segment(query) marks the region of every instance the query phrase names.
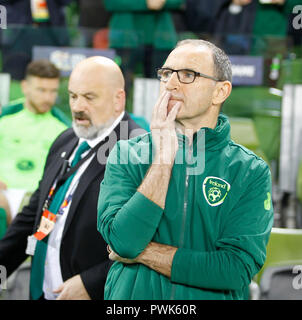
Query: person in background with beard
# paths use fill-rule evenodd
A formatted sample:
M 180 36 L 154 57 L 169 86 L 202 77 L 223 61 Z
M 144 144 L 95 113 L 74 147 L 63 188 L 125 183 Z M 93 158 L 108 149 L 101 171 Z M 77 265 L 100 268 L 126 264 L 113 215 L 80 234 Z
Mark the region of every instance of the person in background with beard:
M 67 128 L 69 123 L 65 120 L 61 111 L 54 106 L 57 98 L 60 81 L 60 72 L 52 63 L 47 60 L 37 60 L 30 63 L 27 67 L 25 79 L 21 83 L 21 87 L 25 97 L 12 104 L 3 107 L 0 119 L 0 181 L 6 184 L 7 188 L 21 189 L 32 192 L 37 188 L 39 180 L 43 172 L 44 164 L 47 154 L 51 145 L 58 135 Z
M 51 147 L 47 158 L 43 175 L 38 188 L 31 197 L 29 205 L 24 207 L 14 220 L 0 244 L 0 264 L 5 266 L 9 275 L 26 259 L 28 254 L 33 256 L 31 269 L 30 296 L 32 300 L 53 299 L 66 300 L 103 299 L 104 286 L 108 270 L 111 264 L 109 260 L 105 242 L 97 230 L 97 204 L 100 185 L 104 174 L 106 157 L 115 142 L 143 132 L 125 111 L 125 100 L 124 79 L 120 68 L 110 59 L 103 57 L 92 57 L 79 62 L 69 78 L 69 99 L 73 122 L 73 128 L 64 131 L 55 141 Z

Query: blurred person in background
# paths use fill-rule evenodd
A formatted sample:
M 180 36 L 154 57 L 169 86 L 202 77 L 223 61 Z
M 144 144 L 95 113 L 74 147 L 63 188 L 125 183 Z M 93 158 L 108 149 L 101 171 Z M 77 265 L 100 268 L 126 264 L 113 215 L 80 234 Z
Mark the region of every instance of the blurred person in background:
M 7 189 L 18 189 L 22 192 L 30 192 L 34 191 L 42 174 L 46 157 L 50 147 L 57 136 L 68 127 L 66 118 L 60 110 L 54 107 L 57 97 L 60 80 L 60 72 L 52 63 L 47 60 L 39 60 L 31 62 L 27 67 L 25 79 L 20 83 L 24 94 L 24 99 L 20 99 L 17 103 L 3 107 L 0 119 L 0 180 L 7 185 Z
M 134 1 L 130 0 L 126 1 L 122 0 L 105 0 L 105 8 L 112 14 L 109 25 L 109 46 L 117 50 L 118 54 L 122 57 L 122 66 L 126 79 L 127 87 L 131 81 L 131 72 L 137 68 L 137 61 L 142 61 L 142 72 L 144 77 L 156 77 L 154 69 L 162 64 L 169 51 L 174 47 L 178 39 L 172 15 L 172 12 L 181 10 L 185 0 L 140 0 Z
M 0 239 L 3 237 L 6 231 L 8 225 L 11 223 L 12 219 L 10 207 L 8 200 L 6 196 L 3 192 L 5 189 L 6 191 L 6 185 L 4 184 L 0 181 Z
M 22 80 L 25 75 L 25 69 L 32 59 L 32 48 L 35 46 L 68 46 L 69 42 L 69 35 L 66 26 L 66 15 L 65 11 L 66 7 L 73 1 L 71 0 L 0 0 L 0 4 L 5 6 L 7 14 L 7 30 L 0 30 L 2 34 L 2 56 L 3 72 L 10 73 L 13 79 L 18 80 Z
M 6 9 L 7 13 L 7 25 L 14 25 L 18 24 L 25 25 L 30 25 L 35 24 L 41 26 L 65 26 L 65 15 L 64 8 L 73 1 L 71 0 L 9 0 L 0 0 L 0 5 L 4 5 Z
M 81 31 L 85 38 L 85 46 L 92 47 L 92 46 L 97 47 L 102 46 L 102 49 L 106 49 L 108 46 L 108 28 L 110 17 L 110 13 L 105 9 L 104 4 L 104 0 L 76 0 L 78 10 L 79 18 L 79 26 L 81 29 Z M 95 41 L 95 35 L 98 32 L 104 38 L 99 41 Z

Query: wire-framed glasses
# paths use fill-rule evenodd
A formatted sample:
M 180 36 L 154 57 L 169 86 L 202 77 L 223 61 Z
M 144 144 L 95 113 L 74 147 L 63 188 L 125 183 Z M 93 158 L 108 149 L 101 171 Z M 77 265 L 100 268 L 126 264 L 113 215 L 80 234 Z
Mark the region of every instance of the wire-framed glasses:
M 157 70 L 157 76 L 160 81 L 165 82 L 169 81 L 169 80 L 174 72 L 178 73 L 177 74 L 178 80 L 182 83 L 188 84 L 194 82 L 197 76 L 198 77 L 202 77 L 216 81 L 224 81 L 217 78 L 198 72 L 188 69 L 184 69 L 176 70 L 169 68 L 160 68 L 158 69 Z

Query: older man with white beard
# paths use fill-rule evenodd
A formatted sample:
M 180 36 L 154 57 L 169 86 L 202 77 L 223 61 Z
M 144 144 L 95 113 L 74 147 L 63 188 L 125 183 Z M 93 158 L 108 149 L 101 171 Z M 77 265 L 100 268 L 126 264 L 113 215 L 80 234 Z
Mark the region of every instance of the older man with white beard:
M 31 198 L 29 205 L 23 208 L 14 221 L 4 237 L 0 242 L 0 265 L 4 265 L 9 275 L 25 260 L 28 254 L 33 256 L 30 285 L 30 293 L 31 299 L 69 299 L 103 299 L 104 284 L 110 264 L 107 255 L 106 244 L 97 230 L 97 203 L 100 185 L 104 175 L 105 165 L 101 163 L 96 155 L 101 148 L 109 153 L 110 144 L 106 142 L 129 138 L 133 130 L 137 131 L 138 127 L 125 111 L 125 102 L 124 79 L 120 69 L 112 60 L 102 57 L 93 57 L 80 62 L 72 72 L 69 82 L 69 98 L 73 121 L 73 129 L 68 129 L 59 136 L 52 146 L 48 155 L 43 176 L 36 191 Z M 127 135 L 121 136 L 121 132 L 127 128 Z

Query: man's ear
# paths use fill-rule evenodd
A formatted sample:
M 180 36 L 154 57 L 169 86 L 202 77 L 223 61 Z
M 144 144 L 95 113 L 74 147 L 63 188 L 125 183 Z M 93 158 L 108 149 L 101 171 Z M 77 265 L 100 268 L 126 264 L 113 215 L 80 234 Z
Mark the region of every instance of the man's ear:
M 222 81 L 224 82 L 219 82 L 216 84 L 216 88 L 214 92 L 212 104 L 213 102 L 213 105 L 221 105 L 229 96 L 232 90 L 232 85 L 230 81 Z
M 114 103 L 115 113 L 120 114 L 123 110 L 124 112 L 126 101 L 126 95 L 124 90 L 122 89 L 120 89 L 116 91 L 114 98 Z

